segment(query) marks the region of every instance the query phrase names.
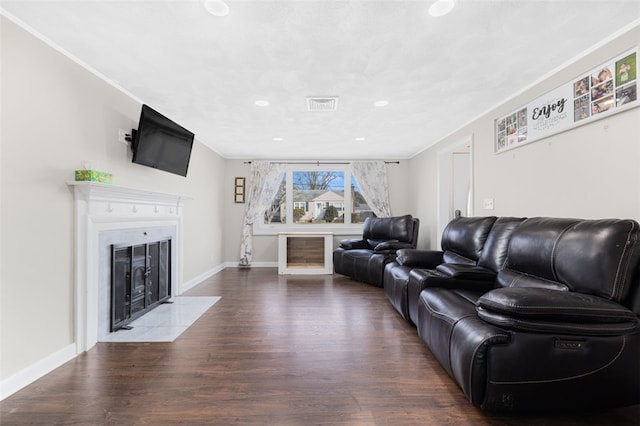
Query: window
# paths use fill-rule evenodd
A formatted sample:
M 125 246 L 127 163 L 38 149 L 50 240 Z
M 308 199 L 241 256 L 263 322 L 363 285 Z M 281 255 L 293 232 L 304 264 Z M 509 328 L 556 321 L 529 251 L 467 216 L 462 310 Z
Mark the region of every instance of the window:
M 357 184 L 348 165 L 342 166 L 310 166 L 292 164 L 288 167 L 278 192 L 271 207 L 265 212 L 264 223 L 258 226 L 263 233 L 279 232 L 283 230 L 302 229 L 307 230 L 312 229 L 323 230 L 341 228 L 349 228 L 353 232 L 353 226 L 358 227 L 368 217 L 374 215 L 361 194 Z

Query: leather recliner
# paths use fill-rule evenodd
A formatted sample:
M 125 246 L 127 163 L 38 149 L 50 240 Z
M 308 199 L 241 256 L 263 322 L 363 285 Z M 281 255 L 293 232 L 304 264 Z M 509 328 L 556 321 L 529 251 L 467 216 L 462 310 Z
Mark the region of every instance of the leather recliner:
M 408 310 L 408 301 L 407 290 L 410 271 L 417 268 L 434 270 L 437 265 L 448 262 L 455 262 L 468 265 L 475 265 L 484 243 L 496 217 L 460 217 L 451 221 L 443 232 L 441 243 L 442 251 L 434 250 L 404 249 L 398 250 L 395 261 L 386 265 L 383 278 L 383 285 L 387 298 L 405 320 L 411 321 Z
M 525 411 L 605 408 L 637 404 L 640 400 L 640 277 L 638 264 L 640 256 L 640 233 L 638 223 L 632 220 L 589 220 L 546 218 L 530 218 L 518 225 L 509 239 L 506 265 L 496 274 L 496 288 L 487 292 L 464 288 L 427 287 L 419 295 L 417 333 L 471 402 L 488 411 Z
M 471 247 L 473 251 L 469 254 L 477 258 L 476 264 L 467 262 L 474 258 L 446 257 L 447 262 L 437 266 L 433 269 L 415 268 L 410 271 L 407 284 L 407 302 L 409 318 L 416 325 L 418 320 L 418 302 L 421 291 L 428 287 L 443 287 L 466 288 L 478 291 L 487 291 L 495 288 L 495 281 L 498 271 L 502 269 L 506 260 L 508 242 L 515 228 L 520 225 L 524 218 L 508 217 L 495 218 L 487 235 L 484 231 L 484 225 L 474 232 L 479 234 L 476 238 L 466 237 L 472 241 Z M 478 251 L 481 239 L 480 235 L 485 235 L 482 248 Z M 462 238 L 458 245 L 465 244 Z
M 506 245 L 513 229 L 524 219 L 503 217 L 499 218 L 492 217 L 463 217 L 452 220 L 444 230 L 441 243 L 442 251 L 409 249 L 399 250 L 395 262 L 391 262 L 385 267 L 384 288 L 388 299 L 403 318 L 415 324 L 417 320 L 418 297 L 421 291 L 428 286 L 454 286 L 458 288 L 467 286 L 474 289 L 492 290 L 497 272 L 503 265 L 506 257 Z
M 355 280 L 382 287 L 383 283 L 383 274 L 385 265 L 395 259 L 397 250 L 404 248 L 415 248 L 417 243 L 419 227 L 419 219 L 413 218 L 410 214 L 398 217 L 376 218 L 366 218 L 363 227 L 363 236 L 359 239 L 346 239 L 341 241 L 339 246 L 333 253 L 333 261 L 335 273 L 347 276 Z

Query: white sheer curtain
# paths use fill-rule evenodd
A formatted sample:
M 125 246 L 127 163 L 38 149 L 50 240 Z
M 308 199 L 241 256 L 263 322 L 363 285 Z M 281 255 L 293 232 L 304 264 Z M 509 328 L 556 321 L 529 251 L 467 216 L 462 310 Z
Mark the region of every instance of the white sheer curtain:
M 389 193 L 386 165 L 383 161 L 359 161 L 351 163 L 353 175 L 356 180 L 361 193 L 374 213 L 379 217 L 391 217 L 391 212 L 388 193 Z
M 286 166 L 283 164 L 274 164 L 267 161 L 252 161 L 250 174 L 247 185 L 246 192 L 246 200 L 240 248 L 240 260 L 239 264 L 242 266 L 250 266 L 252 258 L 252 225 L 257 221 L 263 219 L 266 209 L 271 205 L 281 183 Z

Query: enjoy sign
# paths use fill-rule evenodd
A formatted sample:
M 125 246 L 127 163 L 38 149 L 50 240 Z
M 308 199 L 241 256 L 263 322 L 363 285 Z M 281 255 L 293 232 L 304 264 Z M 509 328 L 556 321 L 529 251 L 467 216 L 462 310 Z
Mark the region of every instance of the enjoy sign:
M 505 116 L 495 120 L 495 152 L 500 152 L 535 141 L 571 128 L 638 105 L 637 94 L 637 50 L 627 52 L 596 68 L 590 72 L 538 98 Z

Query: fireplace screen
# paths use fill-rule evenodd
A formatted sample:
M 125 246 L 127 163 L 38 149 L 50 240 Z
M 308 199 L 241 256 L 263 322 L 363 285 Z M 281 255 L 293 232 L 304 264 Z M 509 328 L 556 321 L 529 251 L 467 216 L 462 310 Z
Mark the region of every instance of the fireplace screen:
M 131 246 L 125 245 L 112 245 L 111 294 L 111 332 L 127 326 L 127 324 L 170 298 L 171 294 L 171 273 L 170 269 L 171 249 L 171 239 L 161 241 Z

